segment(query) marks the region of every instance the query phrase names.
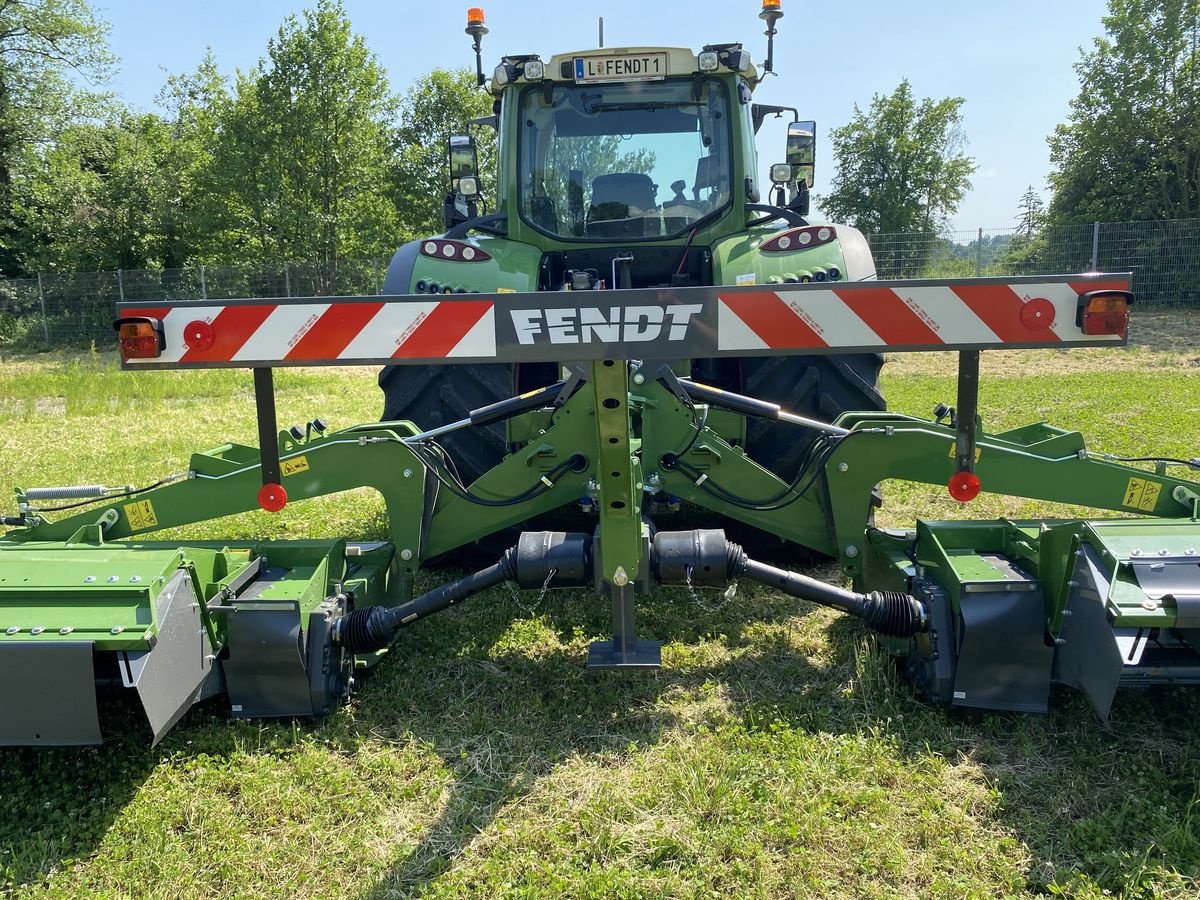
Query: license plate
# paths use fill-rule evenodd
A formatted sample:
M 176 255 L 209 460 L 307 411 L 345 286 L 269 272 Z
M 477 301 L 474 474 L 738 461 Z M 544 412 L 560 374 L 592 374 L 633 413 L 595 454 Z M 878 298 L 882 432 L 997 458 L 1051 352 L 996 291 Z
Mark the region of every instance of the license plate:
M 667 53 L 647 53 L 645 54 L 619 55 L 598 57 L 575 57 L 575 83 L 619 82 L 657 80 L 664 79 L 667 74 Z

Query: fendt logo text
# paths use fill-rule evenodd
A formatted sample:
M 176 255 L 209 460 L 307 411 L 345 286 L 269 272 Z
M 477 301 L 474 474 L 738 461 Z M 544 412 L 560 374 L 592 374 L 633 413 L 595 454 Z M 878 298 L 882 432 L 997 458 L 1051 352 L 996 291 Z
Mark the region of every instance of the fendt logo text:
M 614 306 L 603 309 L 594 307 L 572 308 L 516 309 L 509 310 L 518 341 L 521 345 L 533 345 L 540 336 L 552 344 L 566 344 L 651 342 L 664 338 L 671 341 L 684 341 L 691 317 L 702 313 L 702 304 L 679 304 L 665 306 L 653 305 Z

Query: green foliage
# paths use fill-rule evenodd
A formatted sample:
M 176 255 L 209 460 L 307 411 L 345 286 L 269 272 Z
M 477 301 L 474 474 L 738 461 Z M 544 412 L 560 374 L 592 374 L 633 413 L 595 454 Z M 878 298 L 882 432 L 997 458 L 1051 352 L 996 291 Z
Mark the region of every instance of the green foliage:
M 889 95 L 875 95 L 865 114 L 856 104 L 851 122 L 830 132 L 836 167 L 831 193 L 818 198 L 819 207 L 833 220 L 849 222 L 869 234 L 924 233 L 935 234 L 943 228 L 947 218 L 955 212 L 971 182 L 970 177 L 977 167 L 966 154 L 961 111 L 964 98 L 926 99 L 917 102 L 906 79 Z
M 1109 0 L 1109 13 L 1103 20 L 1106 32 L 1075 66 L 1081 82 L 1080 94 L 1072 101 L 1069 122 L 1059 126 L 1049 140 L 1055 170 L 1049 178 L 1054 191 L 1050 219 L 1061 223 L 1189 218 L 1200 215 L 1200 0 Z
M 97 111 L 104 99 L 94 93 L 74 87 L 73 78 L 95 83 L 105 80 L 114 59 L 106 48 L 107 25 L 91 9 L 86 0 L 41 0 L 35 3 L 11 1 L 0 4 L 0 272 L 10 274 L 17 269 L 17 253 L 25 240 L 13 215 L 14 196 L 20 196 L 29 161 L 37 160 L 44 144 L 58 135 L 65 124 Z
M 468 120 L 492 114 L 493 99 L 477 85 L 475 73 L 468 69 L 447 70 L 439 68 L 416 81 L 409 87 L 399 105 L 400 125 L 396 134 L 396 154 L 391 193 L 397 210 L 401 236 L 409 238 L 443 231 L 443 202 L 449 190 L 447 142 L 450 135 L 466 133 Z M 476 139 L 482 190 L 495 203 L 497 152 L 496 131 L 487 127 L 475 127 L 470 130 Z
M 179 149 L 170 124 L 153 114 L 127 114 L 98 124 L 82 123 L 69 126 L 42 156 L 39 166 L 32 170 L 14 210 L 24 232 L 23 268 L 32 271 L 63 271 L 155 267 L 171 259 L 172 246 L 176 241 L 172 226 L 174 199 L 180 189 L 175 158 Z
M 268 45 L 268 54 L 252 71 L 237 78 L 231 100 L 225 106 L 213 157 L 211 183 L 225 203 L 226 235 L 216 255 L 229 260 L 306 260 L 321 264 L 332 279 L 342 258 L 371 256 L 394 248 L 397 212 L 387 198 L 394 100 L 383 69 L 361 36 L 354 34 L 340 0 L 319 0 L 316 8 L 288 18 Z

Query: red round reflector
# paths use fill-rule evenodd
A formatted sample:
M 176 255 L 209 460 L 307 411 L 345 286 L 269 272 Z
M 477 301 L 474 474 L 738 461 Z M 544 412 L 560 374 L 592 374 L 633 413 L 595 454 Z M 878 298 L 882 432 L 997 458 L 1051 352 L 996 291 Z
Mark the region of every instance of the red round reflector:
M 212 347 L 215 341 L 215 331 L 210 323 L 200 320 L 190 322 L 185 328 L 183 335 L 185 344 L 192 350 L 203 351 Z
M 273 483 L 263 484 L 258 493 L 257 498 L 260 506 L 263 510 L 274 513 L 280 511 L 286 506 L 288 499 L 286 491 L 281 485 Z
M 975 499 L 981 491 L 981 481 L 974 472 L 956 472 L 951 478 L 948 484 L 948 492 L 953 499 L 960 502 L 969 502 Z
M 1055 319 L 1055 309 L 1050 300 L 1043 298 L 1035 298 L 1023 304 L 1019 314 L 1021 323 L 1028 329 L 1034 331 L 1051 328 Z

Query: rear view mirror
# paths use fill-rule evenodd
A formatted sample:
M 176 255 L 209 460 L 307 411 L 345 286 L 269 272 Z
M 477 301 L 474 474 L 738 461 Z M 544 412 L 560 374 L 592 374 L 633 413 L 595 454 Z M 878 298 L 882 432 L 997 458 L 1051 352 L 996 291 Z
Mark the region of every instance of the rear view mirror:
M 469 177 L 474 178 L 478 176 L 478 160 L 475 142 L 473 137 L 469 135 L 451 135 L 448 142 L 448 151 L 452 191 L 459 192 L 459 178 Z
M 816 125 L 815 121 L 797 121 L 789 124 L 787 134 L 786 161 L 792 166 L 796 180 L 804 182 L 806 186 L 812 187 L 814 183 L 815 169 Z

